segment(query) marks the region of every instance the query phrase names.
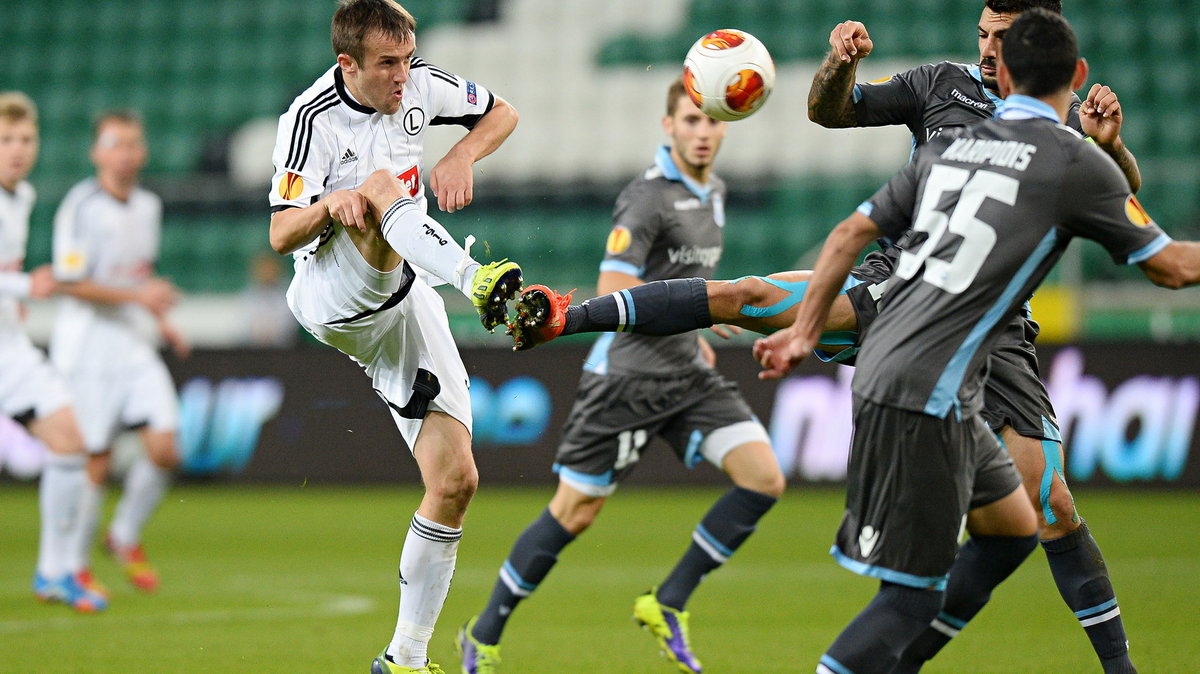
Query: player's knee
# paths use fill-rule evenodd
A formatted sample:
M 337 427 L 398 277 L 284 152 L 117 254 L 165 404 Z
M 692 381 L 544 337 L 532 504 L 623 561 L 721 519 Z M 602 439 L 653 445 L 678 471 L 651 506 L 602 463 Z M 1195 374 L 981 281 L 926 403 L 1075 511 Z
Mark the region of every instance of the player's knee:
M 473 467 L 441 476 L 432 480 L 426 479 L 426 487 L 430 495 L 442 502 L 456 504 L 464 509 L 473 497 L 478 487 L 478 473 Z
M 764 471 L 747 476 L 742 476 L 738 479 L 733 482 L 739 487 L 769 496 L 777 499 L 781 497 L 786 488 L 786 481 L 781 471 L 777 469 L 773 471 Z
M 1052 490 L 1049 497 L 1049 507 L 1056 521 L 1052 525 L 1047 520 L 1047 528 L 1060 529 L 1068 532 L 1074 529 L 1077 515 L 1072 495 L 1065 485 L 1059 484 Z

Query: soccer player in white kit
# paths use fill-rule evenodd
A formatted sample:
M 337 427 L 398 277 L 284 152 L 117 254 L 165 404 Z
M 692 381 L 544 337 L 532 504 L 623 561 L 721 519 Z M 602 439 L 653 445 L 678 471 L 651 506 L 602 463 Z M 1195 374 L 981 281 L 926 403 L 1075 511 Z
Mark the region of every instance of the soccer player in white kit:
M 36 197 L 34 189 L 25 179 L 35 164 L 38 150 L 37 108 L 22 92 L 4 92 L 0 94 L 0 413 L 22 422 L 50 450 L 38 489 L 41 524 L 38 561 L 33 583 L 35 596 L 42 601 L 62 602 L 82 612 L 97 612 L 107 607 L 106 599 L 92 590 L 89 578 L 80 574 L 81 569 L 70 566 L 70 547 L 78 522 L 76 515 L 84 480 L 84 445 L 66 389 L 43 355 L 22 331 L 19 298 L 41 299 L 50 296 L 57 288 L 50 266 L 42 266 L 29 273 L 22 272 L 30 217 Z
M 159 247 L 162 209 L 160 198 L 138 185 L 139 174 L 148 157 L 142 122 L 133 111 L 117 110 L 104 113 L 96 120 L 90 156 L 97 170 L 96 175 L 73 186 L 59 206 L 54 223 L 54 270 L 63 296 L 49 347 L 52 361 L 66 379 L 75 402 L 89 458 L 80 512 L 83 523 L 74 549 L 80 564 L 87 569 L 109 469 L 112 441 L 121 430 L 138 429 L 145 451 L 132 465 L 124 480 L 124 489 L 105 538 L 106 546 L 123 568 L 130 582 L 141 591 L 152 592 L 158 587 L 158 573 L 148 564 L 140 541 L 143 527 L 160 503 L 179 459 L 177 446 L 178 400 L 172 379 L 156 348 L 160 333 L 179 354 L 186 354 L 187 345 L 165 316 L 179 295 L 172 283 L 153 275 Z
M 455 211 L 472 201 L 472 163 L 494 151 L 516 127 L 516 110 L 482 86 L 415 58 L 415 20 L 393 0 L 343 0 L 333 17 L 331 36 L 337 64 L 327 71 L 281 115 L 275 151 L 270 240 L 276 252 L 294 254 L 295 274 L 288 292 L 288 304 L 303 327 L 361 364 L 385 402 L 420 468 L 426 492 L 410 524 L 399 563 L 401 591 L 398 620 L 392 641 L 371 664 L 375 674 L 443 672 L 427 659 L 427 646 L 450 585 L 466 509 L 479 481 L 470 448 L 471 413 L 468 377 L 450 332 L 443 302 L 431 286 L 449 282 L 471 299 L 488 330 L 506 321 L 506 302 L 520 290 L 521 269 L 509 261 L 480 266 L 437 221 L 427 217 L 423 188 L 423 138 L 430 125 L 461 124 L 469 131 L 429 172 L 430 185 L 442 210 Z

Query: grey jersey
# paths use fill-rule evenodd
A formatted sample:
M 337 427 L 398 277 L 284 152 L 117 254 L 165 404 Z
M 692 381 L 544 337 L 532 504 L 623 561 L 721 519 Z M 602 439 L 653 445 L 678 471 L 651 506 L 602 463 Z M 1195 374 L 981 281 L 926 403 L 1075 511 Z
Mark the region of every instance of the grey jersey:
M 692 277 L 713 278 L 722 251 L 723 238 L 725 184 L 714 175 L 704 187 L 682 175 L 671 159 L 669 148 L 663 145 L 658 151 L 654 164 L 626 186 L 617 198 L 611 230 L 600 270 L 621 272 L 646 281 Z M 693 333 L 661 337 L 609 332 L 598 339 L 584 366 L 585 370 L 602 374 L 664 375 L 704 367 L 698 356 L 697 336 Z
M 879 315 L 863 343 L 853 386 L 854 394 L 877 403 L 944 417 L 953 409 L 964 415 L 980 411 L 987 357 L 1008 322 L 1048 272 L 1074 235 L 1099 241 L 1119 264 L 1145 261 L 1170 243 L 1170 238 L 1157 227 L 1130 192 L 1128 182 L 1114 163 L 1095 146 L 1080 142 L 1079 134 L 1057 123 L 1057 114 L 1047 105 L 1031 97 L 1010 97 L 998 119 L 931 138 L 911 163 L 859 208 L 892 237 L 911 227 L 916 233 L 911 246 L 902 252 Z
M 912 131 L 914 147 L 918 147 L 945 130 L 974 125 L 991 118 L 1001 100 L 983 85 L 978 65 L 945 62 L 923 65 L 879 81 L 855 84 L 853 98 L 858 125 L 866 127 L 904 124 Z M 1073 98 L 1066 125 L 1082 133 L 1078 115 L 1080 100 Z

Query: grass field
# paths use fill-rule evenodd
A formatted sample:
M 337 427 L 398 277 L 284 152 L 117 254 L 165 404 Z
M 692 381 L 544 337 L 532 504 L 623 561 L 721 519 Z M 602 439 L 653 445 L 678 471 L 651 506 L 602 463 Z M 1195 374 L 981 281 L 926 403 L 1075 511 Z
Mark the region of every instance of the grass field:
M 100 616 L 79 616 L 62 607 L 35 604 L 29 590 L 36 540 L 36 492 L 31 486 L 0 484 L 0 672 L 367 672 L 370 660 L 391 636 L 396 612 L 396 562 L 403 533 L 419 495 L 415 489 L 177 487 L 148 531 L 148 547 L 164 578 L 157 596 L 138 595 L 121 581 L 112 562 L 98 554 L 94 570 L 112 588 L 112 608 Z M 687 543 L 691 529 L 719 490 L 639 490 L 630 488 L 618 494 L 593 529 L 563 553 L 559 566 L 512 618 L 504 646 L 504 672 L 663 673 L 674 671 L 658 657 L 653 642 L 630 622 L 631 599 L 661 579 Z M 690 604 L 694 644 L 708 672 L 808 672 L 839 630 L 873 595 L 876 583 L 841 570 L 826 554 L 842 507 L 839 490 L 794 488 L 727 567 L 707 578 Z M 1181 492 L 1081 492 L 1081 505 L 1107 555 L 1138 665 L 1143 672 L 1200 672 L 1200 642 L 1194 635 L 1200 606 L 1200 495 Z M 925 671 L 934 672 L 1099 672 L 1084 634 L 1057 595 L 1040 550 L 998 592 L 988 609 Z M 471 508 L 453 587 L 430 652 L 449 671 L 457 671 L 453 631 L 483 605 L 514 536 L 544 507 L 550 491 L 485 488 Z

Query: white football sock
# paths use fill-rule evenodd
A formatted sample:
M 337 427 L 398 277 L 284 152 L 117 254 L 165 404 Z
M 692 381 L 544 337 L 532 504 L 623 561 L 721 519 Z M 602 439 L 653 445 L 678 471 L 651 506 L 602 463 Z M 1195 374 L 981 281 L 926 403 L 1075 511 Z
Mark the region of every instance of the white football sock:
M 154 464 L 144 453 L 134 462 L 126 476 L 123 495 L 116 508 L 110 527 L 109 532 L 115 545 L 123 548 L 135 546 L 139 543 L 142 530 L 146 522 L 158 507 L 170 482 L 171 472 Z
M 427 658 L 427 647 L 447 595 L 455 567 L 457 549 L 463 529 L 447 527 L 415 514 L 403 548 L 399 565 L 401 590 L 397 627 L 387 653 L 397 665 L 418 668 L 424 666 Z
M 76 573 L 90 566 L 90 555 L 104 498 L 105 486 L 95 484 L 89 479 L 84 479 L 78 503 L 78 512 L 70 532 L 67 559 L 67 573 Z
M 84 469 L 86 458 L 82 455 L 65 455 L 49 451 L 39 484 L 40 536 L 37 571 L 45 579 L 58 579 L 67 573 L 72 541 L 71 537 L 79 512 L 79 504 L 87 479 Z
M 468 237 L 467 250 L 460 246 L 441 224 L 424 213 L 411 198 L 404 197 L 393 203 L 384 214 L 381 223 L 381 230 L 388 243 L 398 254 L 412 265 L 420 268 L 455 287 L 470 299 L 474 272 L 481 266 L 468 255 L 469 247 L 474 238 Z

